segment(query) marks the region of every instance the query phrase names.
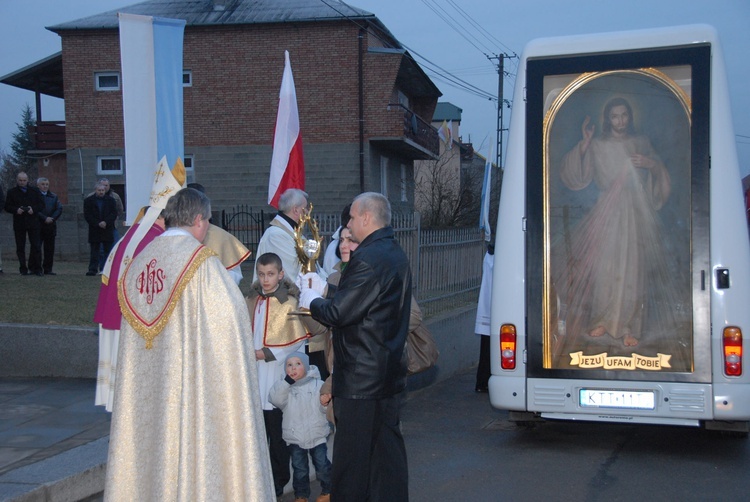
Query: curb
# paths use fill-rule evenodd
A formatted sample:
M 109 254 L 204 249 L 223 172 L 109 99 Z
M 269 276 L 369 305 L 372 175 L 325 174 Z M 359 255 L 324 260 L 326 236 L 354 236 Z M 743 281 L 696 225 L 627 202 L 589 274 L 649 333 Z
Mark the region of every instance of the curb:
M 105 483 L 106 465 L 109 441 L 107 436 L 36 463 L 13 470 L 0 476 L 0 502 L 73 502 L 82 500 L 103 492 Z

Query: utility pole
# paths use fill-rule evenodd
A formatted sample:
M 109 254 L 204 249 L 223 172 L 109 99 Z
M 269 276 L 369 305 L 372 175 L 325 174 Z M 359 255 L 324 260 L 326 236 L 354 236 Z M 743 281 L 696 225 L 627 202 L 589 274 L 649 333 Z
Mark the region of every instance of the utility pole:
M 503 109 L 504 105 L 510 106 L 510 101 L 504 99 L 504 78 L 505 74 L 504 67 L 504 59 L 510 57 L 515 57 L 515 55 L 511 56 L 504 54 L 500 54 L 495 56 L 485 56 L 490 60 L 497 60 L 498 78 L 498 99 L 497 120 L 496 153 L 496 160 L 495 165 L 502 170 L 502 135 L 504 130 L 503 123 Z
M 502 171 L 501 158 L 502 160 L 502 142 L 503 120 L 503 108 L 504 102 L 503 91 L 504 87 L 503 83 L 504 79 L 504 54 L 498 54 L 498 105 L 497 128 L 496 155 L 496 166 Z
M 503 151 L 503 132 L 505 131 L 503 119 L 504 106 L 510 107 L 510 101 L 504 98 L 504 79 L 505 75 L 504 64 L 506 58 L 518 57 L 514 55 L 500 54 L 493 56 L 485 55 L 489 60 L 497 60 L 498 80 L 497 120 L 496 153 L 495 165 L 497 166 L 497 174 L 493 174 L 492 179 L 494 185 L 490 192 L 493 198 L 497 197 L 498 201 L 500 196 L 500 189 L 502 185 L 503 171 L 502 159 Z M 496 214 L 496 209 L 490 212 Z

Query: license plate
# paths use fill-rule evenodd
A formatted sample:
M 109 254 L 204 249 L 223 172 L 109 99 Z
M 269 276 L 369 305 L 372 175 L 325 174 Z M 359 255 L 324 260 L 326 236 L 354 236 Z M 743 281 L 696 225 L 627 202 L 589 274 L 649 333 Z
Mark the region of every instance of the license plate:
M 655 396 L 653 391 L 614 390 L 600 389 L 580 389 L 579 393 L 580 407 L 601 408 L 642 409 L 648 409 L 653 410 L 655 407 Z

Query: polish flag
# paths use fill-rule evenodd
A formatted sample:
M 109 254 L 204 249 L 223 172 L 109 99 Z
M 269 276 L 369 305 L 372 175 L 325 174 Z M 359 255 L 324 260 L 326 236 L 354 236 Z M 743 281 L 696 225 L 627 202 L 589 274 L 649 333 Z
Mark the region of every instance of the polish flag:
M 285 65 L 280 92 L 279 105 L 274 136 L 273 151 L 270 173 L 268 197 L 268 204 L 277 209 L 280 195 L 289 188 L 305 189 L 305 176 L 303 152 L 295 87 L 289 57 L 289 52 L 285 50 Z

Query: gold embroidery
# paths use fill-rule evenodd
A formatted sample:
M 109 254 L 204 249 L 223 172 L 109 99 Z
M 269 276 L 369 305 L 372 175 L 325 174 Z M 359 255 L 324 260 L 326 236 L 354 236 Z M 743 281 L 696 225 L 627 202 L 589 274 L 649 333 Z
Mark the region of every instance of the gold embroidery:
M 175 288 L 172 300 L 167 306 L 165 310 L 156 323 L 151 326 L 148 326 L 141 322 L 135 314 L 129 308 L 122 308 L 125 303 L 122 281 L 123 282 L 127 274 L 123 274 L 118 283 L 118 297 L 121 307 L 123 317 L 146 342 L 145 348 L 149 349 L 153 348 L 153 341 L 159 335 L 166 325 L 172 313 L 185 289 L 202 263 L 211 256 L 216 256 L 214 252 L 203 246 L 187 266 L 183 275 L 182 279 Z
M 165 175 L 165 173 L 161 163 L 159 163 L 156 170 L 153 184 L 156 185 L 159 181 L 160 178 Z
M 151 196 L 151 200 L 153 203 L 157 203 L 160 199 L 169 195 L 173 192 L 174 192 L 174 189 L 170 187 L 167 187 L 155 194 L 152 192 Z
M 275 298 L 271 297 L 265 301 L 265 305 L 259 307 L 265 309 L 265 321 L 263 336 L 263 344 L 267 347 L 285 347 L 311 337 L 298 317 L 294 316 L 287 315 L 296 308 L 296 302 L 288 301 L 282 304 Z M 261 300 L 259 295 L 255 300 L 255 308 L 251 309 L 252 315 L 251 320 L 254 327 L 255 319 L 256 311 Z

